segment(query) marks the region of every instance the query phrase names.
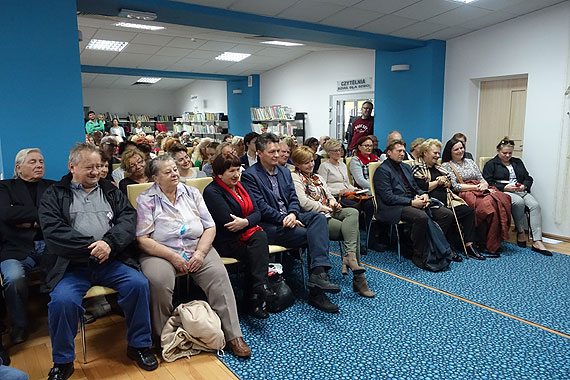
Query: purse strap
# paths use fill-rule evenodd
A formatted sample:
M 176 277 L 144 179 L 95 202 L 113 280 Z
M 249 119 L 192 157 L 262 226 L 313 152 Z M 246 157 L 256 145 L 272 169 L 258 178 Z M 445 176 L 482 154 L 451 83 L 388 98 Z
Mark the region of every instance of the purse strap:
M 459 174 L 456 170 L 452 161 L 450 161 L 450 166 L 455 174 L 457 178 L 461 184 L 464 184 L 464 182 Z

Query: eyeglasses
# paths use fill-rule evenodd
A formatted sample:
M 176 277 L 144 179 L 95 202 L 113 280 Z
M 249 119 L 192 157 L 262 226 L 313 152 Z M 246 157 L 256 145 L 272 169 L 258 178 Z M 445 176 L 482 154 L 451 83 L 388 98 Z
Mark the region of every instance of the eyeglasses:
M 335 149 L 329 150 L 329 152 L 340 153 L 341 151 L 340 147 L 339 149 Z
M 514 146 L 515 144 L 516 143 L 512 140 L 502 140 L 500 143 L 500 145 L 505 145 Z
M 144 166 L 145 162 L 141 160 L 135 163 L 131 163 L 129 166 L 130 169 L 133 169 L 139 166 Z
M 371 148 L 374 146 L 371 144 L 364 144 L 360 146 L 363 146 L 361 147 L 367 148 Z

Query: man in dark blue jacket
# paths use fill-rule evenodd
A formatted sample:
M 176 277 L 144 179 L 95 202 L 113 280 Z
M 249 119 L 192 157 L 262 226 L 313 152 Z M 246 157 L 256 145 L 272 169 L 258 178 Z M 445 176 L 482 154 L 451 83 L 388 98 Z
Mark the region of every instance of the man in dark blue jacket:
M 329 239 L 328 225 L 326 218 L 322 213 L 300 212 L 300 207 L 289 169 L 279 166 L 278 161 L 280 150 L 278 137 L 271 133 L 264 133 L 257 138 L 256 145 L 258 162 L 247 169 L 242 175 L 242 183 L 258 205 L 261 216 L 260 225 L 267 234 L 269 244 L 275 244 L 293 248 L 308 246 L 310 276 L 307 285 L 310 289 L 309 304 L 325 312 L 334 313 L 338 312 L 338 306 L 332 303 L 325 293 L 340 293 L 340 288 L 330 282 L 328 271 L 331 267 L 328 253 Z
M 82 298 L 93 285 L 101 285 L 117 290 L 119 303 L 124 311 L 127 325 L 128 355 L 142 369 L 150 371 L 158 368 L 158 361 L 149 348 L 151 344 L 151 334 L 148 281 L 138 270 L 132 267 L 137 262 L 128 247 L 135 239 L 136 213 L 125 196 L 109 181 L 99 178 L 101 155 L 95 147 L 85 144 L 77 144 L 70 153 L 68 166 L 70 173 L 46 190 L 39 205 L 39 218 L 46 244 L 46 252 L 43 264 L 47 273 L 43 291 L 50 292 L 51 301 L 48 305 L 48 319 L 54 365 L 47 380 L 64 380 L 72 376 L 75 355 L 73 342 L 83 310 L 81 306 Z

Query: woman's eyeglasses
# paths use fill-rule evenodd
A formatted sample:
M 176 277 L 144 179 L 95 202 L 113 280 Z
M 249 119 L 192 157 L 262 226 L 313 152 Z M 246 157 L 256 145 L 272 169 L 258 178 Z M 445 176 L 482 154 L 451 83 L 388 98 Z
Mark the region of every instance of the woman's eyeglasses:
M 502 140 L 500 143 L 500 145 L 505 145 L 514 146 L 515 144 L 516 143 L 512 140 Z

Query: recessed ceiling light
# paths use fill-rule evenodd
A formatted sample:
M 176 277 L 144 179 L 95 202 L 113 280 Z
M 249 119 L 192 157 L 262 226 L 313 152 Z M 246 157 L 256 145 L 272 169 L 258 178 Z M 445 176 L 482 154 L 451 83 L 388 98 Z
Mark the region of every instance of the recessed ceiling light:
M 260 43 L 266 44 L 284 46 L 290 47 L 295 46 L 304 46 L 304 44 L 285 41 L 279 41 L 275 40 L 277 41 L 264 41 Z
M 251 54 L 240 53 L 230 52 L 225 52 L 220 55 L 214 58 L 217 60 L 239 62 L 246 58 L 250 56 Z
M 92 39 L 85 48 L 88 49 L 98 50 L 111 51 L 122 51 L 128 44 L 128 42 L 114 41 L 106 40 Z
M 149 30 L 153 31 L 165 29 L 165 27 L 160 26 L 148 25 L 132 23 L 124 22 L 120 22 L 113 24 L 115 26 L 138 29 Z
M 463 3 L 467 4 L 470 3 L 474 1 L 477 1 L 475 0 L 452 0 L 450 1 Z
M 146 83 L 153 84 L 161 80 L 163 78 L 151 77 L 142 77 L 135 82 L 137 83 Z

